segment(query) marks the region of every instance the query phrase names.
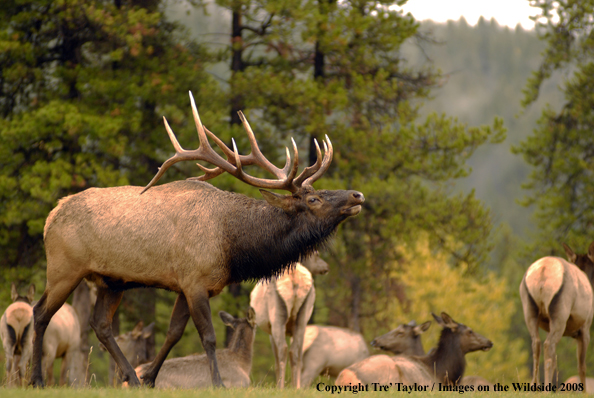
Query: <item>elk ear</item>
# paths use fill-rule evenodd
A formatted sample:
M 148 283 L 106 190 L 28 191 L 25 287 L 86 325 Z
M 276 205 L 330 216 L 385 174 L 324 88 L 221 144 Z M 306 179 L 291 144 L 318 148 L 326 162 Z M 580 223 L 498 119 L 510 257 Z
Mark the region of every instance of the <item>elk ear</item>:
M 14 303 L 18 298 L 18 292 L 15 284 L 14 281 L 11 285 L 11 299 Z
M 594 242 L 592 242 L 588 250 L 588 254 L 587 254 L 589 259 L 594 263 Z
M 420 325 L 415 327 L 414 328 L 413 330 L 415 335 L 417 336 L 428 330 L 431 325 L 431 321 L 427 321 Z
M 152 323 L 147 326 L 148 327 L 143 328 L 142 332 L 142 336 L 144 339 L 148 339 L 154 332 L 154 328 L 155 324 L 153 321 Z
M 443 312 L 441 314 L 441 319 L 443 320 L 444 324 L 444 326 L 450 329 L 455 332 L 458 326 L 458 325 L 447 313 Z
M 445 324 L 441 317 L 433 313 L 431 313 L 434 318 L 439 325 L 443 327 L 445 326 Z
M 31 284 L 27 293 L 27 296 L 26 296 L 29 301 L 29 303 L 32 303 L 34 299 L 35 295 L 35 285 L 33 284 Z
M 226 325 L 234 329 L 235 327 L 235 317 L 234 317 L 230 314 L 224 311 L 219 311 L 219 316 L 225 325 Z
M 137 339 L 142 336 L 144 325 L 143 321 L 139 321 L 136 325 L 131 332 L 132 337 L 135 339 Z
M 575 264 L 575 262 L 577 258 L 577 256 L 573 251 L 567 244 L 563 243 L 562 244 L 563 246 L 568 259 L 570 262 Z
M 254 327 L 254 326 L 256 323 L 256 314 L 254 308 L 250 306 L 247 315 L 247 320 L 250 325 L 250 326 Z
M 273 206 L 281 209 L 285 211 L 290 211 L 292 207 L 291 196 L 287 196 L 275 193 L 260 189 L 260 192 L 264 198 L 269 204 Z

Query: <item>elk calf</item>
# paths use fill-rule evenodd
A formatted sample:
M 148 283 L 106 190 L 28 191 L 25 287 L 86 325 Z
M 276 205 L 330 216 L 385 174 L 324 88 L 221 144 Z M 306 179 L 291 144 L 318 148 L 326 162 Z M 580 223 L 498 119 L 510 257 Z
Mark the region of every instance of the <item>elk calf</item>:
M 216 351 L 220 374 L 225 385 L 229 387 L 246 387 L 250 385 L 250 374 L 251 370 L 253 345 L 255 334 L 255 311 L 250 307 L 246 318 L 240 319 L 222 311 L 218 313 L 224 324 L 232 328 L 233 332 L 228 348 Z M 163 364 L 155 382 L 155 388 L 204 388 L 213 386 L 208 372 L 209 362 L 206 354 L 195 354 L 185 357 L 168 359 Z M 142 377 L 149 364 L 145 364 L 136 368 L 137 377 Z
M 148 340 L 154 335 L 154 321 L 145 328 L 143 321 L 139 321 L 133 329 L 133 330 L 115 337 L 115 339 L 122 352 L 129 362 L 135 368 L 150 361 L 148 344 Z M 109 386 L 119 385 L 122 383 L 121 370 L 116 371 L 116 365 L 114 360 L 110 356 L 109 379 Z
M 557 257 L 545 257 L 538 260 L 529 267 L 524 276 L 520 285 L 520 293 L 524 314 L 525 321 L 532 340 L 533 362 L 533 374 L 532 383 L 539 383 L 539 362 L 541 342 L 539 334 L 539 327 L 547 331 L 548 335 L 544 343 L 544 351 L 545 383 L 552 383 L 555 371 L 557 367 L 556 347 L 562 336 L 568 336 L 577 340 L 578 369 L 581 382 L 586 383 L 586 353 L 590 338 L 590 328 L 594 313 L 594 296 L 592 286 L 594 275 L 594 241 L 589 247 L 587 254 L 579 255 L 575 254 L 569 246 L 563 244 L 565 251 L 570 262 Z
M 80 350 L 80 326 L 76 312 L 69 304 L 65 303 L 56 313 L 49 323 L 43 343 L 42 358 L 42 366 L 44 374 L 47 378 L 49 383 L 53 385 L 53 365 L 56 358 L 62 358 L 60 385 L 65 385 L 67 377 L 69 385 L 80 385 L 84 382 L 82 371 L 82 354 Z M 27 363 L 31 360 L 33 335 L 32 330 L 34 324 L 32 302 L 35 292 L 34 284 L 30 288 L 26 297 L 19 296 L 13 283 L 11 293 L 14 303 L 9 306 L 0 320 L 0 333 L 7 359 L 6 364 L 7 374 L 10 386 L 23 381 Z
M 386 355 L 378 355 L 370 357 L 349 367 L 341 372 L 336 381 L 336 385 L 344 385 L 360 383 L 366 384 L 376 382 L 385 384 L 399 382 L 407 384 L 428 384 L 435 382 L 450 384 L 457 384 L 463 375 L 466 365 L 465 354 L 479 350 L 488 351 L 492 346 L 492 342 L 483 336 L 476 333 L 470 328 L 465 325 L 456 322 L 444 312 L 439 316 L 432 314 L 435 320 L 443 327 L 437 347 L 424 356 L 402 356 L 390 357 Z
M 371 343 L 372 346 L 392 353 L 398 355 L 415 355 L 420 356 L 425 354 L 420 336 L 431 326 L 431 321 L 424 322 L 424 323 L 418 326 L 414 320 L 407 324 L 403 324 L 383 335 L 375 338 Z
M 269 281 L 261 281 L 255 286 L 250 295 L 250 306 L 254 308 L 256 313 L 256 323 L 263 331 L 269 334 L 275 361 L 276 379 L 278 388 L 284 388 L 285 371 L 287 359 L 287 350 L 286 335 L 293 337 L 288 351 L 292 373 L 292 385 L 296 388 L 300 388 L 303 351 L 303 342 L 306 325 L 312 314 L 315 300 L 315 291 L 312 274 L 323 274 L 328 272 L 328 264 L 316 253 L 301 263 L 296 263 L 294 268 L 288 270 L 277 278 Z
M 369 356 L 369 352 L 365 341 L 362 335 L 356 332 L 347 329 L 331 326 L 310 325 L 306 327 L 303 346 L 303 360 L 301 378 L 301 386 L 305 388 L 309 386 L 318 375 L 325 374 L 335 377 L 345 368 Z

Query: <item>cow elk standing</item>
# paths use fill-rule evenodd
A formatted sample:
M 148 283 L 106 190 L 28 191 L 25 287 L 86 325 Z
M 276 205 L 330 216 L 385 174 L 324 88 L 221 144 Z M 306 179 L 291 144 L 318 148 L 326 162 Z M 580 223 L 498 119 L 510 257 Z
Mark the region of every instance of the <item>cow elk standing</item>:
M 402 356 L 390 357 L 386 355 L 375 355 L 353 365 L 341 372 L 336 381 L 336 385 L 344 385 L 361 383 L 366 384 L 376 382 L 384 384 L 388 383 L 421 384 L 430 384 L 434 382 L 445 384 L 455 384 L 459 382 L 463 375 L 466 365 L 465 354 L 479 350 L 488 351 L 492 346 L 492 342 L 465 325 L 456 322 L 443 311 L 440 317 L 433 314 L 434 319 L 443 327 L 437 347 L 424 356 Z
M 139 321 L 133 329 L 127 333 L 121 334 L 115 338 L 116 342 L 129 363 L 135 368 L 150 361 L 148 341 L 154 334 L 154 322 L 145 327 L 143 321 Z M 120 385 L 122 382 L 121 372 L 118 368 L 116 372 L 116 364 L 110 356 L 109 379 L 109 386 Z
M 146 385 L 153 385 L 160 367 L 170 350 L 180 339 L 189 318 L 193 319 L 208 357 L 213 386 L 223 386 L 215 355 L 216 339 L 211 317 L 209 299 L 231 283 L 272 277 L 281 274 L 287 267 L 312 253 L 327 241 L 342 221 L 360 212 L 365 198 L 361 192 L 316 190 L 311 185 L 326 172 L 332 160 L 333 150 L 329 138 L 324 143 L 324 157 L 316 142 L 317 161 L 298 175 L 298 153 L 294 140 L 292 160 L 288 148 L 286 167 L 278 169 L 262 155 L 250 126 L 240 112 L 251 145 L 250 155 L 239 155 L 236 146 L 231 150 L 201 123 L 192 97 L 192 110 L 201 146 L 195 150 L 183 150 L 165 119 L 165 127 L 176 151 L 175 155 L 166 161 L 147 187 L 124 186 L 109 188 L 91 188 L 61 200 L 47 218 L 44 235 L 47 263 L 47 283 L 45 292 L 35 308 L 35 336 L 33 346 L 32 386 L 43 386 L 41 364 L 43 336 L 51 318 L 83 278 L 97 283 L 97 299 L 91 325 L 99 339 L 122 370 L 124 380 L 135 386 L 140 384 L 135 372 L 117 345 L 111 330 L 112 317 L 126 289 L 143 286 L 164 288 L 178 293 L 165 343 L 142 379 Z M 289 196 L 261 190 L 264 201 L 220 190 L 203 181 L 217 176 L 225 172 L 252 186 L 289 191 Z M 211 169 L 201 166 L 206 174 L 196 179 L 174 182 L 150 188 L 176 162 L 201 160 L 217 166 Z M 274 180 L 253 177 L 243 171 L 246 165 L 257 165 L 275 176 Z M 208 135 L 217 144 L 227 159 L 218 154 L 209 144 Z
M 391 352 L 397 355 L 415 355 L 420 356 L 425 354 L 421 339 L 421 335 L 431 326 L 431 321 L 424 322 L 424 323 L 418 326 L 414 320 L 407 324 L 403 324 L 383 335 L 375 338 L 371 343 L 371 345 L 380 349 Z
M 587 254 L 579 255 L 575 254 L 569 246 L 563 244 L 565 251 L 570 262 L 557 257 L 545 257 L 538 260 L 529 267 L 524 276 L 520 285 L 520 293 L 524 314 L 525 321 L 532 340 L 533 362 L 533 374 L 532 383 L 539 383 L 539 361 L 541 345 L 541 340 L 539 334 L 539 327 L 547 331 L 548 335 L 544 343 L 544 353 L 545 383 L 552 383 L 557 366 L 556 347 L 562 336 L 568 336 L 577 340 L 578 369 L 581 383 L 586 383 L 586 353 L 590 338 L 590 329 L 594 312 L 594 297 L 592 287 L 592 283 L 594 276 L 594 241 L 589 247 Z
M 20 296 L 14 283 L 11 286 L 11 298 L 13 303 L 9 305 L 0 319 L 0 338 L 2 342 L 6 360 L 6 365 L 5 369 L 8 386 L 12 386 L 21 385 L 25 377 L 27 364 L 31 357 L 32 351 L 32 335 L 33 309 L 30 304 L 34 300 L 35 290 L 35 286 L 31 284 L 26 296 Z
M 312 275 L 328 273 L 328 264 L 315 253 L 303 261 L 303 265 L 298 263 L 277 278 L 266 281 L 261 281 L 255 286 L 250 295 L 250 305 L 256 310 L 256 324 L 265 332 L 269 334 L 275 361 L 277 387 L 284 388 L 285 373 L 287 358 L 287 350 L 286 335 L 291 336 L 292 340 L 288 354 L 290 360 L 292 375 L 292 385 L 299 389 L 301 385 L 301 374 L 303 351 L 303 342 L 307 323 L 312 314 L 315 300 L 315 289 Z
M 301 386 L 305 388 L 309 386 L 318 375 L 325 374 L 335 377 L 345 368 L 369 356 L 369 352 L 365 341 L 362 335 L 351 330 L 332 326 L 308 325 L 305 331 L 303 347 L 303 361 L 301 377 Z
M 80 326 L 76 312 L 69 304 L 64 303 L 52 319 L 48 326 L 42 348 L 42 366 L 43 372 L 47 377 L 49 383 L 53 385 L 53 365 L 56 358 L 62 358 L 60 380 L 60 385 L 65 385 L 67 380 L 69 385 L 81 385 L 84 381 L 82 370 L 82 353 L 80 349 Z M 32 348 L 34 321 L 32 302 L 35 292 L 34 284 L 30 287 L 26 297 L 19 296 L 13 283 L 11 291 L 11 295 L 14 302 L 9 306 L 0 320 L 0 332 L 6 357 L 6 370 L 8 377 L 9 385 L 20 384 L 24 378 L 26 367 L 32 356 Z
M 226 349 L 216 351 L 219 368 L 224 384 L 229 387 L 248 387 L 250 383 L 250 374 L 251 370 L 253 345 L 256 327 L 254 309 L 250 308 L 246 318 L 239 319 L 223 311 L 218 312 L 224 324 L 234 329 L 229 344 Z M 184 357 L 169 359 L 165 361 L 156 379 L 155 388 L 205 388 L 213 385 L 208 374 L 209 361 L 205 354 L 195 354 Z M 137 375 L 141 377 L 150 364 L 145 364 L 136 368 Z

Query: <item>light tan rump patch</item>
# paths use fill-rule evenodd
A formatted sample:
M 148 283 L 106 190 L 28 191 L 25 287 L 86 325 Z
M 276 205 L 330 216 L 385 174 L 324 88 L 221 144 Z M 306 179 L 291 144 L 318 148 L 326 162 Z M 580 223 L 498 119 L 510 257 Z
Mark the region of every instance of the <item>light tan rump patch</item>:
M 539 307 L 541 314 L 548 315 L 548 308 L 551 301 L 554 296 L 559 290 L 563 283 L 564 268 L 562 259 L 554 257 L 544 257 L 532 264 L 527 271 L 525 276 L 526 286 L 530 294 Z

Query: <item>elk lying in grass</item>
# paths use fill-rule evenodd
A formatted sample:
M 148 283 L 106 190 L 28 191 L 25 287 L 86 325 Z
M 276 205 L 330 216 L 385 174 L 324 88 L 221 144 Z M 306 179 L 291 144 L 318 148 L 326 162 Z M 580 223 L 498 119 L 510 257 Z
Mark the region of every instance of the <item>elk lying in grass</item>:
M 336 381 L 336 385 L 344 385 L 360 383 L 365 384 L 375 382 L 384 384 L 399 382 L 407 384 L 429 384 L 433 382 L 452 384 L 459 382 L 464 372 L 466 364 L 465 353 L 481 350 L 486 351 L 492 347 L 492 342 L 486 338 L 476 333 L 470 328 L 465 325 L 456 322 L 443 311 L 440 317 L 433 314 L 434 319 L 443 327 L 437 347 L 428 354 L 423 356 L 402 356 L 390 357 L 386 355 L 375 355 L 353 365 L 341 372 Z
M 201 146 L 195 150 L 183 150 L 165 119 L 165 126 L 177 154 L 166 161 L 146 188 L 127 186 L 108 188 L 91 188 L 63 199 L 47 218 L 44 235 L 47 264 L 47 283 L 45 292 L 35 308 L 35 336 L 33 346 L 32 386 L 42 386 L 41 362 L 43 337 L 50 320 L 83 278 L 95 282 L 98 288 L 96 305 L 91 324 L 99 340 L 110 353 L 123 373 L 123 379 L 133 386 L 140 384 L 135 372 L 117 345 L 111 330 L 112 317 L 126 289 L 142 286 L 158 287 L 178 292 L 165 342 L 143 378 L 145 384 L 152 386 L 161 365 L 172 347 L 179 341 L 189 318 L 193 319 L 208 358 L 213 385 L 223 386 L 215 354 L 216 338 L 211 318 L 209 298 L 217 295 L 230 283 L 267 278 L 281 274 L 285 269 L 325 244 L 342 221 L 359 213 L 365 200 L 363 194 L 356 191 L 316 191 L 311 185 L 329 169 L 333 154 L 332 145 L 326 136 L 324 157 L 316 142 L 317 162 L 298 175 L 298 152 L 293 140 L 293 159 L 287 150 L 287 163 L 283 169 L 277 168 L 262 155 L 252 131 L 244 117 L 240 114 L 251 144 L 251 155 L 239 155 L 236 147 L 232 150 L 202 125 L 192 97 L 192 110 Z M 203 181 L 218 176 L 225 172 L 252 186 L 289 191 L 289 196 L 261 190 L 264 201 L 220 190 Z M 170 166 L 177 162 L 203 160 L 217 167 L 210 169 L 201 166 L 207 173 L 197 179 L 169 183 L 151 188 Z M 256 178 L 244 172 L 246 165 L 257 165 L 276 176 L 275 180 Z M 227 159 L 218 154 L 209 144 L 208 135 L 215 141 Z
M 53 365 L 56 358 L 62 358 L 60 381 L 60 385 L 65 385 L 68 377 L 68 385 L 81 385 L 84 381 L 82 371 L 82 354 L 80 350 L 80 326 L 76 312 L 69 304 L 65 303 L 55 314 L 48 326 L 42 349 L 42 368 L 50 384 L 54 383 L 53 372 Z M 12 283 L 11 296 L 13 303 L 7 308 L 0 321 L 0 332 L 6 357 L 6 369 L 9 385 L 20 385 L 24 379 L 27 363 L 31 360 L 34 322 L 32 302 L 35 292 L 34 284 L 30 286 L 27 297 L 19 296 L 15 287 Z
M 557 367 L 556 347 L 562 336 L 569 336 L 577 340 L 578 369 L 581 382 L 585 384 L 586 372 L 586 353 L 590 338 L 590 329 L 594 312 L 594 297 L 592 287 L 592 283 L 594 276 L 594 241 L 590 246 L 587 254 L 576 255 L 570 247 L 563 243 L 569 262 L 557 257 L 543 257 L 531 265 L 526 272 L 520 285 L 520 293 L 524 314 L 524 318 L 532 340 L 533 362 L 533 374 L 532 383 L 539 383 L 539 362 L 541 342 L 539 334 L 539 327 L 543 329 L 549 333 L 544 343 L 544 351 L 545 383 L 552 383 L 555 371 Z
M 569 392 L 583 391 L 589 394 L 594 394 L 594 378 L 590 377 L 586 377 L 585 384 L 582 384 L 583 390 L 580 390 L 579 382 L 581 383 L 580 379 L 578 375 L 573 375 L 566 380 L 564 384 L 565 384 L 565 390 Z M 567 386 L 571 384 L 571 387 Z
M 301 386 L 305 388 L 309 386 L 318 375 L 325 374 L 335 377 L 345 368 L 369 356 L 369 352 L 365 341 L 362 335 L 352 330 L 331 326 L 310 325 L 306 327 L 303 346 L 303 361 L 301 377 Z
M 372 346 L 392 353 L 398 355 L 415 355 L 420 356 L 425 354 L 421 339 L 421 335 L 431 326 L 431 321 L 424 322 L 424 323 L 418 326 L 414 320 L 407 324 L 403 324 L 383 335 L 375 338 L 371 343 Z
M 132 330 L 128 332 L 115 337 L 116 342 L 129 363 L 135 368 L 150 361 L 149 352 L 148 341 L 154 334 L 154 321 L 145 328 L 143 321 L 139 321 Z M 109 377 L 109 386 L 120 385 L 122 382 L 121 371 L 116 369 L 115 361 L 110 356 Z
M 250 295 L 250 306 L 256 310 L 256 323 L 263 331 L 269 334 L 275 361 L 276 379 L 278 388 L 284 388 L 285 373 L 287 358 L 287 350 L 286 335 L 291 336 L 292 340 L 288 354 L 290 361 L 292 373 L 292 385 L 297 388 L 301 387 L 301 376 L 303 349 L 303 342 L 306 325 L 312 314 L 315 300 L 315 289 L 312 275 L 328 273 L 328 264 L 316 253 L 303 261 L 303 265 L 299 263 L 275 279 L 268 281 L 261 281 L 255 286 Z
M 228 348 L 216 351 L 220 374 L 225 385 L 229 387 L 248 387 L 250 383 L 250 374 L 251 370 L 253 345 L 256 327 L 254 310 L 250 308 L 246 318 L 240 319 L 220 310 L 219 315 L 223 323 L 231 327 L 233 331 Z M 155 388 L 205 388 L 213 385 L 208 374 L 209 361 L 205 354 L 196 354 L 184 357 L 169 359 L 165 361 L 156 379 Z M 148 368 L 149 363 L 136 368 L 137 377 L 142 377 L 144 371 Z

